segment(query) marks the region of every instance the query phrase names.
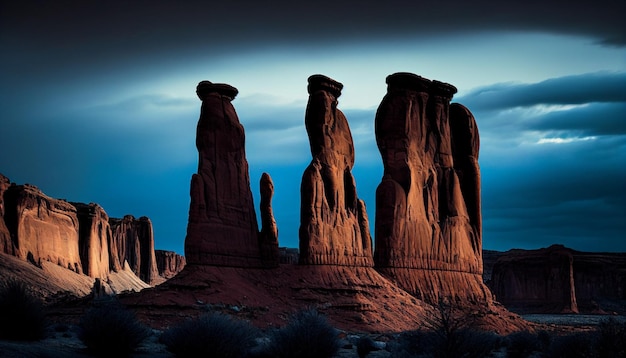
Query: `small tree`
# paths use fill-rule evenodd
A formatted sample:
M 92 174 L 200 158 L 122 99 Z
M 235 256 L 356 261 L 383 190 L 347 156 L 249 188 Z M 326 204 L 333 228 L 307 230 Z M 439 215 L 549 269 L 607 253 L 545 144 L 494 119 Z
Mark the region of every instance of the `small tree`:
M 42 339 L 45 333 L 46 323 L 45 313 L 42 302 L 31 292 L 23 282 L 15 280 L 8 280 L 0 284 L 0 339 L 17 340 L 24 340 L 29 341 Z

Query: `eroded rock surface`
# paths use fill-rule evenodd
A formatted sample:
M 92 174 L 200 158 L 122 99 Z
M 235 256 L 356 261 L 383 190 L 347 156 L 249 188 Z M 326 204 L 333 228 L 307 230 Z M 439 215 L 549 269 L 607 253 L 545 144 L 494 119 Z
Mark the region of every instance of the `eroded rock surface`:
M 112 239 L 112 234 L 108 216 L 102 207 L 97 204 L 92 203 L 88 204 L 78 203 L 72 203 L 77 210 L 77 214 L 79 222 L 79 250 L 84 274 L 96 278 L 105 278 L 108 276 L 110 267 L 109 244 Z
M 46 196 L 36 186 L 27 185 L 12 185 L 4 192 L 5 222 L 11 237 L 15 256 L 23 260 L 27 260 L 38 265 L 43 261 L 48 261 L 78 273 L 83 272 L 79 249 L 79 224 L 76 209 L 71 203 Z
M 158 271 L 160 276 L 166 279 L 170 279 L 180 272 L 185 267 L 186 263 L 184 256 L 177 254 L 176 252 L 163 250 L 155 250 L 155 254 Z
M 110 222 L 112 233 L 111 253 L 118 255 L 112 259 L 117 261 L 116 266 L 123 268 L 124 262 L 127 261 L 130 268 L 140 279 L 149 284 L 155 283 L 159 278 L 156 262 L 154 246 L 154 240 L 152 224 L 149 218 L 145 217 L 141 217 L 138 219 L 131 215 L 126 215 L 123 219 L 110 218 Z
M 5 177 L 4 175 L 0 174 L 0 252 L 12 255 L 14 254 L 14 248 L 11 240 L 11 236 L 7 227 L 5 223 L 4 215 L 5 211 L 4 200 L 4 192 L 8 189 L 11 184 L 9 178 Z
M 262 259 L 265 267 L 274 267 L 278 266 L 279 262 L 278 233 L 278 228 L 275 220 L 271 203 L 274 192 L 274 185 L 269 173 L 263 173 L 260 182 L 260 193 L 261 197 L 260 210 L 262 228 L 259 234 L 259 241 Z
M 351 172 L 355 158 L 352 136 L 345 115 L 337 108 L 338 100 L 344 85 L 323 75 L 314 75 L 308 78 L 309 99 L 306 110 L 305 123 L 310 142 L 310 146 L 313 159 L 303 174 L 301 190 L 300 264 L 310 264 L 360 266 L 373 266 L 373 261 L 369 226 L 364 204 L 357 196 L 355 180 Z
M 383 159 L 384 175 L 376 193 L 376 245 L 375 260 L 377 269 L 409 292 L 431 303 L 445 297 L 457 301 L 484 302 L 491 300 L 491 295 L 482 281 L 480 190 L 480 177 L 478 163 L 479 137 L 475 121 L 469 110 L 459 104 L 449 104 L 457 88 L 449 84 L 429 80 L 410 73 L 397 73 L 387 77 L 388 90 L 378 109 L 375 120 L 376 140 Z
M 490 287 L 498 300 L 508 308 L 521 313 L 591 313 L 626 312 L 626 308 L 623 303 L 626 298 L 626 253 L 601 253 L 579 252 L 560 245 L 554 245 L 547 248 L 535 250 L 511 250 L 500 254 L 493 267 Z
M 238 93 L 237 88 L 224 84 L 215 84 L 208 81 L 201 81 L 197 87 L 197 94 L 202 102 L 200 118 L 197 126 L 196 143 L 199 154 L 198 173 L 193 175 L 191 183 L 191 199 L 185 247 L 185 255 L 188 265 L 210 265 L 240 267 L 262 267 L 258 227 L 250 185 L 250 181 L 245 151 L 245 133 L 231 102 Z

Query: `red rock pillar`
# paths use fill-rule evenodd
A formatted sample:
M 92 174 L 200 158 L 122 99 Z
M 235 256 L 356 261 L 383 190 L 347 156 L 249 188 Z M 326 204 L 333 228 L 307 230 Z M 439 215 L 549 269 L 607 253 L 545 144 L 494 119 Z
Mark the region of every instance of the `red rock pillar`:
M 355 157 L 352 137 L 345 115 L 337 108 L 338 100 L 344 85 L 323 75 L 314 75 L 308 78 L 309 99 L 306 111 L 305 122 L 313 158 L 303 175 L 301 190 L 300 263 L 305 264 L 360 266 L 373 266 L 373 261 L 367 216 L 364 205 L 357 197 L 355 181 L 351 173 Z
M 185 247 L 185 255 L 188 265 L 209 265 L 239 267 L 262 267 L 259 247 L 258 228 L 249 179 L 248 165 L 245 154 L 245 137 L 244 130 L 231 103 L 239 91 L 228 84 L 214 84 L 208 81 L 201 81 L 197 88 L 198 97 L 202 100 L 201 114 L 197 127 L 196 145 L 199 153 L 198 173 L 193 175 L 191 183 L 191 199 Z
M 387 77 L 388 91 L 378 110 L 375 121 L 377 143 L 383 159 L 384 176 L 377 190 L 375 263 L 378 270 L 395 281 L 406 290 L 427 301 L 436 302 L 441 297 L 463 300 L 480 301 L 490 300 L 490 294 L 482 282 L 482 261 L 481 257 L 479 176 L 477 161 L 478 147 L 478 134 L 472 117 L 464 117 L 455 110 L 455 116 L 450 116 L 450 101 L 456 90 L 454 86 L 408 73 L 397 73 Z M 453 143 L 458 137 L 470 142 L 470 147 Z M 459 117 L 465 122 L 451 124 Z M 455 158 L 462 158 L 460 165 L 456 165 Z M 471 206 L 468 213 L 468 202 Z
M 261 198 L 260 209 L 262 228 L 259 234 L 259 242 L 262 260 L 265 266 L 270 267 L 274 267 L 278 266 L 279 262 L 278 233 L 278 228 L 274 217 L 271 203 L 274 192 L 274 185 L 269 173 L 263 173 L 260 180 L 260 190 Z

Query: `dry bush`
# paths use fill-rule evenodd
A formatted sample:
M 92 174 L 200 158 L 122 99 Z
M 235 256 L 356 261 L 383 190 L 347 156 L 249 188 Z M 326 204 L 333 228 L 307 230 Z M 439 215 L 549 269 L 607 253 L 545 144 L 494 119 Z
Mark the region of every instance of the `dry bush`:
M 41 300 L 31 293 L 27 287 L 23 282 L 15 280 L 10 280 L 0 283 L 0 339 L 15 340 L 23 340 L 30 341 L 42 339 L 44 337 L 46 326 L 46 321 L 45 312 Z

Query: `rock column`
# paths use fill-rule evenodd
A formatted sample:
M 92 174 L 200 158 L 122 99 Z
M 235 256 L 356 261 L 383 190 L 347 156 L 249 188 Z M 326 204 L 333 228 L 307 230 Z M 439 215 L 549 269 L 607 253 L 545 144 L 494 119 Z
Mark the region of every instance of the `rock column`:
M 377 112 L 375 122 L 377 143 L 383 159 L 384 175 L 376 194 L 376 245 L 375 260 L 377 269 L 394 280 L 407 291 L 429 302 L 435 302 L 441 298 L 480 301 L 490 300 L 490 294 L 481 281 L 482 272 L 480 214 L 480 186 L 478 163 L 478 133 L 474 119 L 468 110 L 459 105 L 450 106 L 450 101 L 456 90 L 454 86 L 408 73 L 397 73 L 387 77 L 388 91 Z
M 250 181 L 245 151 L 245 138 L 244 129 L 240 122 L 231 102 L 238 93 L 237 89 L 227 84 L 215 84 L 208 81 L 201 81 L 197 87 L 197 94 L 202 102 L 200 118 L 197 127 L 196 145 L 199 153 L 198 173 L 193 175 L 191 183 L 191 199 L 185 247 L 185 255 L 188 265 L 207 265 L 241 267 L 262 267 L 259 243 L 259 233 L 250 185 Z
M 355 180 L 351 172 L 355 158 L 353 141 L 346 117 L 337 107 L 343 84 L 322 75 L 314 75 L 308 78 L 309 99 L 305 116 L 305 123 L 310 142 L 311 151 L 313 159 L 303 174 L 301 190 L 300 264 L 363 266 L 372 266 L 373 262 L 369 226 L 364 204 L 357 196 Z

